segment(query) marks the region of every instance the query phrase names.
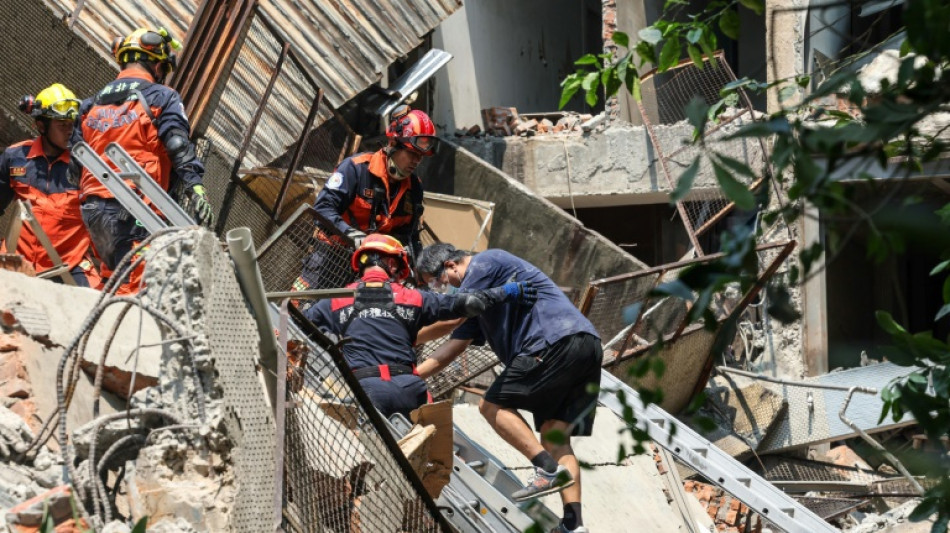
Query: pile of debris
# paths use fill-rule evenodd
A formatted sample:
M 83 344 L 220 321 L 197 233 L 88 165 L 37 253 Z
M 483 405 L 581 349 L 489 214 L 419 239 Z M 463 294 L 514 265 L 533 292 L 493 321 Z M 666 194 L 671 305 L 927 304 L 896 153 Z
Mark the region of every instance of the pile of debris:
M 526 113 L 520 114 L 515 107 L 496 107 L 482 109 L 482 126 L 474 125 L 468 128 L 461 128 L 454 134 L 459 137 L 487 135 L 494 136 L 518 136 L 529 137 L 541 134 L 569 134 L 590 131 L 603 123 L 605 118 L 604 113 L 596 116 L 569 111 L 544 113 Z

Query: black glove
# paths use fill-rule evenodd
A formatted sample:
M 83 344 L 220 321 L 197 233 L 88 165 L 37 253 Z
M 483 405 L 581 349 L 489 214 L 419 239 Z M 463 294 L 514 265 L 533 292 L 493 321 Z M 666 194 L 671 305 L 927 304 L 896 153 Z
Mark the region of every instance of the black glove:
M 359 248 L 363 241 L 366 237 L 366 233 L 362 231 L 355 228 L 351 228 L 344 234 L 353 241 L 355 248 Z
M 212 227 L 214 223 L 214 215 L 213 208 L 208 199 L 204 187 L 198 184 L 186 190 L 181 201 L 181 207 L 194 219 L 197 224 L 207 227 Z

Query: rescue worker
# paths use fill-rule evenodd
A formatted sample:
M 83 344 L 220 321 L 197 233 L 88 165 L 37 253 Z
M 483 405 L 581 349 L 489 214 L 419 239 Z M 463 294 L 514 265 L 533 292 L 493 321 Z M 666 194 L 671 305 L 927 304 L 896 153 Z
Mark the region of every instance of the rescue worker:
M 515 301 L 525 304 L 531 304 L 536 293 L 529 283 L 504 283 L 494 288 L 466 293 L 447 295 L 407 288 L 401 283 L 410 273 L 407 251 L 394 237 L 381 234 L 370 234 L 351 256 L 351 267 L 360 275 L 360 280 L 348 286 L 357 289 L 354 297 L 321 300 L 305 312 L 305 316 L 323 331 L 351 339 L 342 348 L 345 359 L 378 410 L 386 417 L 398 412 L 409 418 L 409 412 L 430 401 L 425 381 L 415 372 L 415 353 L 413 349 L 418 331 L 424 326 L 442 320 L 476 316 L 489 308 L 502 302 Z
M 19 103 L 20 110 L 34 117 L 34 125 L 39 135 L 35 138 L 11 145 L 0 156 L 0 215 L 14 199 L 28 201 L 35 217 L 78 286 L 99 288 L 100 280 L 93 263 L 87 258 L 91 240 L 81 218 L 78 187 L 68 179 L 69 152 L 67 148 L 79 110 L 80 102 L 70 90 L 62 84 L 54 83 L 35 96 L 24 96 Z M 52 268 L 54 264 L 29 224 L 24 224 L 15 248 L 38 273 Z M 4 243 L 7 249 L 14 247 L 13 243 Z
M 84 140 L 101 156 L 108 144 L 115 142 L 122 146 L 132 157 L 161 187 L 170 192 L 197 223 L 209 227 L 213 224 L 213 212 L 202 183 L 204 168 L 196 156 L 194 144 L 189 140 L 190 128 L 179 93 L 163 84 L 176 65 L 175 51 L 181 46 L 163 27 L 157 30 L 140 28 L 113 43 L 113 54 L 121 69 L 116 79 L 106 85 L 99 93 L 83 102 L 80 111 L 80 127 L 74 135 L 74 140 Z M 83 169 L 80 184 L 83 219 L 90 233 L 95 252 L 111 272 L 128 252 L 147 236 L 147 231 L 88 170 Z M 119 293 L 137 293 L 143 268 L 136 269 L 119 289 Z
M 417 274 L 435 290 L 450 286 L 463 290 L 477 290 L 508 281 L 531 283 L 538 293 L 537 304 L 528 309 L 508 303 L 491 308 L 476 318 L 467 320 L 451 333 L 451 337 L 417 368 L 420 377 L 427 378 L 449 364 L 471 344 L 488 343 L 506 367 L 486 392 L 479 406 L 480 412 L 501 437 L 531 461 L 536 469 L 527 486 L 511 494 L 513 501 L 518 502 L 560 491 L 564 515 L 554 532 L 586 532 L 581 515 L 580 469 L 569 436 L 590 436 L 598 394 L 590 387 L 599 385 L 603 353 L 600 339 L 593 325 L 567 298 L 551 279 L 533 265 L 503 250 L 491 249 L 472 255 L 445 242 L 425 247 L 416 264 Z M 541 434 L 540 441 L 519 413 L 519 408 L 533 413 L 535 429 Z M 559 438 L 548 438 L 555 431 Z
M 386 131 L 388 142 L 387 146 L 375 152 L 357 154 L 346 159 L 339 164 L 317 197 L 313 208 L 345 235 L 358 247 L 368 233 L 381 233 L 391 235 L 400 241 L 407 249 L 410 257 L 415 257 L 421 250 L 420 230 L 423 207 L 423 184 L 414 171 L 423 158 L 433 155 L 437 139 L 435 127 L 426 113 L 402 105 L 393 113 L 391 122 Z M 340 285 L 333 273 L 341 270 L 327 254 L 316 251 L 305 259 L 301 275 L 294 283 L 294 290 L 333 288 Z

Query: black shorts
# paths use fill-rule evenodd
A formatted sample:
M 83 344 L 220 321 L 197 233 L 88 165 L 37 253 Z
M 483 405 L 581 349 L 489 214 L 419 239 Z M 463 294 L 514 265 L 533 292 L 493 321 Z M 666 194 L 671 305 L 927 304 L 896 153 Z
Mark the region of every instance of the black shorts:
M 587 333 L 568 335 L 547 348 L 529 356 L 516 356 L 489 388 L 484 396 L 485 400 L 506 408 L 527 410 L 533 414 L 535 429 L 539 431 L 543 423 L 549 420 L 557 420 L 573 424 L 572 436 L 590 436 L 592 429 L 598 393 L 589 391 L 588 384 L 599 386 L 603 355 L 600 339 Z

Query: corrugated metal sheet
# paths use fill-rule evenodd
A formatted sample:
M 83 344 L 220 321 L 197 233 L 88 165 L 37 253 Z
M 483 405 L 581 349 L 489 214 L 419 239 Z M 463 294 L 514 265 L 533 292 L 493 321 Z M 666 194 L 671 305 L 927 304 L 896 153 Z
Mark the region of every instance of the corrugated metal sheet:
M 387 66 L 419 45 L 425 35 L 462 5 L 461 0 L 323 0 L 265 0 L 260 3 L 260 9 L 295 47 L 295 51 L 304 59 L 331 104 L 338 107 L 379 79 Z M 200 3 L 196 0 L 164 0 L 157 2 L 146 0 L 44 0 L 65 16 L 75 12 L 78 3 L 82 5 L 73 28 L 105 56 L 110 57 L 112 40 L 140 26 L 165 26 L 181 39 L 185 35 Z

